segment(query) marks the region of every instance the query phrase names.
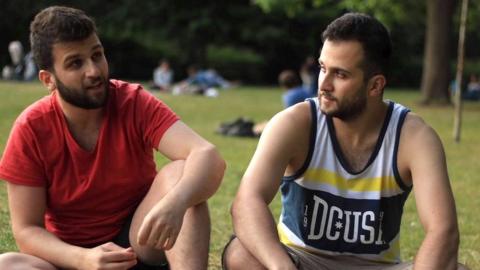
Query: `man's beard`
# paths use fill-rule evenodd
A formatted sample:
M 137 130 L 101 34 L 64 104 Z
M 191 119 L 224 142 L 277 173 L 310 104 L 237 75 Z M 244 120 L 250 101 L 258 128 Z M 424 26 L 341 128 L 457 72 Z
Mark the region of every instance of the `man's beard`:
M 70 104 L 83 109 L 96 109 L 101 108 L 107 103 L 109 93 L 108 88 L 108 80 L 100 77 L 94 81 L 96 82 L 91 84 L 99 83 L 97 81 L 103 80 L 102 84 L 104 89 L 100 96 L 88 96 L 88 89 L 82 88 L 83 89 L 70 88 L 66 86 L 56 77 L 56 86 L 58 90 L 59 94 L 63 100 Z
M 366 108 L 367 104 L 366 89 L 364 88 L 359 90 L 357 94 L 351 98 L 345 99 L 340 103 L 335 99 L 339 108 L 333 111 L 326 111 L 322 110 L 323 113 L 331 117 L 335 117 L 340 119 L 346 121 L 354 119 L 360 115 Z M 335 98 L 328 93 L 322 92 L 319 96 L 326 96 L 331 98 Z

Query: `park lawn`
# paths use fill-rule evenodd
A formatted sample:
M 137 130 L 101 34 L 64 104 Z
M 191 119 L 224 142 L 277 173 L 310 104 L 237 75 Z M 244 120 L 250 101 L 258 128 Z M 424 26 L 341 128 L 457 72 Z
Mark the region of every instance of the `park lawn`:
M 173 96 L 165 94 L 156 94 L 170 106 L 188 125 L 217 146 L 228 164 L 224 180 L 218 191 L 209 201 L 210 212 L 212 221 L 212 232 L 210 250 L 210 269 L 220 269 L 220 258 L 221 252 L 232 231 L 229 209 L 239 183 L 257 144 L 257 139 L 226 137 L 216 134 L 215 130 L 221 122 L 230 121 L 240 116 L 248 117 L 256 122 L 268 119 L 281 109 L 280 90 L 275 88 L 257 87 L 243 87 L 221 92 L 219 98 L 206 98 L 198 96 Z M 480 103 L 467 102 L 464 107 L 462 137 L 461 143 L 455 143 L 452 138 L 453 114 L 453 107 L 419 107 L 416 102 L 420 99 L 419 92 L 400 89 L 387 89 L 385 97 L 406 105 L 425 119 L 438 133 L 444 143 L 452 186 L 456 201 L 461 238 L 459 261 L 467 265 L 472 269 L 480 269 L 480 231 L 477 226 L 480 222 L 480 191 L 476 188 L 480 169 L 479 155 L 480 149 L 480 124 Z M 0 81 L 0 153 L 2 153 L 12 124 L 17 115 L 29 104 L 48 93 L 40 83 L 12 83 Z M 423 238 L 423 231 L 417 215 L 413 192 L 406 203 L 401 232 L 401 251 L 404 260 L 412 260 Z M 16 249 L 10 228 L 5 184 L 0 181 L 0 253 Z M 280 203 L 278 198 L 270 205 L 277 219 L 280 211 Z M 167 161 L 158 154 L 157 159 L 161 165 Z

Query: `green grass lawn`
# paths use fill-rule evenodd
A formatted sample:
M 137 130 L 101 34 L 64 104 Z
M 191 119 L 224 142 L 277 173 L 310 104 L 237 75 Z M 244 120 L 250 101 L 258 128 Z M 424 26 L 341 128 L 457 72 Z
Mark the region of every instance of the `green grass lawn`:
M 210 269 L 220 269 L 220 255 L 224 245 L 232 232 L 232 227 L 229 212 L 230 205 L 242 176 L 256 147 L 257 139 L 225 137 L 215 134 L 215 130 L 220 122 L 232 120 L 239 116 L 246 116 L 257 122 L 270 118 L 273 114 L 282 109 L 279 90 L 255 87 L 243 87 L 222 92 L 218 98 L 207 98 L 196 96 L 174 96 L 163 94 L 157 94 L 164 101 L 191 127 L 219 148 L 228 165 L 223 182 L 219 190 L 209 201 L 212 224 L 212 233 L 210 251 Z M 478 188 L 480 169 L 479 155 L 480 151 L 480 103 L 466 103 L 464 107 L 462 137 L 461 143 L 455 143 L 452 138 L 453 114 L 453 107 L 419 107 L 415 102 L 420 99 L 417 91 L 395 90 L 386 90 L 386 97 L 408 106 L 415 112 L 421 115 L 439 134 L 445 145 L 451 182 L 456 200 L 461 237 L 459 260 L 473 269 L 480 269 L 480 216 L 480 192 Z M 48 94 L 46 89 L 38 83 L 9 83 L 0 81 L 0 153 L 2 153 L 12 124 L 17 115 L 29 104 L 40 97 Z M 402 227 L 401 239 L 402 257 L 406 260 L 412 259 L 423 238 L 423 231 L 416 212 L 413 192 L 406 204 Z M 4 183 L 0 181 L 0 253 L 17 249 L 10 230 L 6 191 Z M 271 205 L 275 217 L 279 216 L 280 206 L 278 198 Z M 158 156 L 159 165 L 167 161 Z

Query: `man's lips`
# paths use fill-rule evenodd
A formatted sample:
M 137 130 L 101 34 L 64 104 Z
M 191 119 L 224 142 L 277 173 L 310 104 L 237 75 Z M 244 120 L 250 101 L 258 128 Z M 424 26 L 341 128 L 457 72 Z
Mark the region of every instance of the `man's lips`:
M 98 82 L 93 84 L 86 87 L 86 89 L 91 90 L 93 90 L 101 88 L 103 86 L 103 82 L 101 81 Z
M 331 95 L 323 93 L 321 93 L 320 96 L 325 99 L 329 101 L 333 101 L 336 99 Z

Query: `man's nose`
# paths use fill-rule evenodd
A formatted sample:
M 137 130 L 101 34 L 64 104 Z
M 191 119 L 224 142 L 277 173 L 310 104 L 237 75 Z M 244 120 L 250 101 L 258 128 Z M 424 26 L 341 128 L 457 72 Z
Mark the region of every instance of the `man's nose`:
M 87 77 L 98 77 L 100 74 L 100 68 L 97 63 L 96 63 L 93 61 L 88 61 L 86 72 Z
M 320 72 L 318 80 L 318 92 L 328 92 L 333 90 L 333 86 L 331 76 L 328 74 Z

